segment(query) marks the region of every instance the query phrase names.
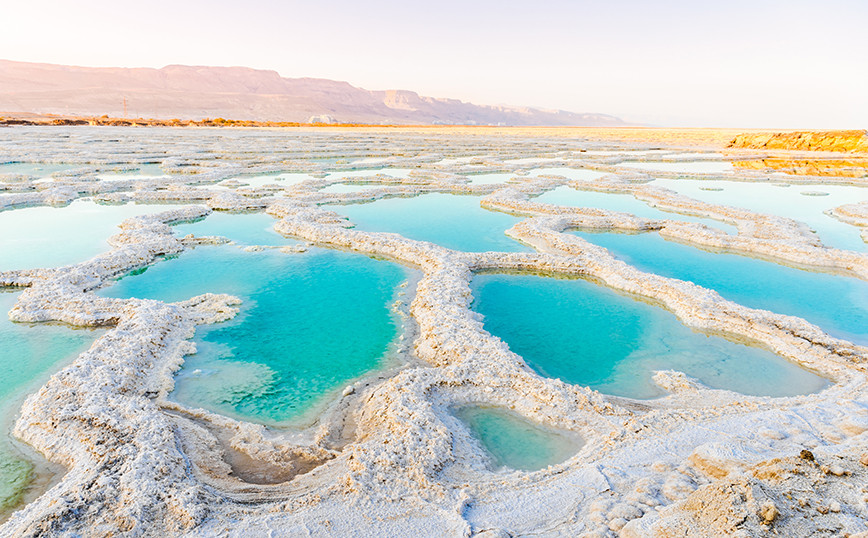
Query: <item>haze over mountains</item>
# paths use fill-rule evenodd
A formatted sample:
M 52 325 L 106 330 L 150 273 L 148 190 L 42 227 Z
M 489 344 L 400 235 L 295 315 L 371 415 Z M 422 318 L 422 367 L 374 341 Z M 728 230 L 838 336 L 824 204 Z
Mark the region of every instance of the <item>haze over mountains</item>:
M 346 82 L 311 78 L 283 78 L 275 71 L 236 67 L 211 67 L 172 65 L 161 68 L 92 68 L 0 60 L 0 113 L 22 112 L 82 116 L 101 116 L 124 117 L 124 99 L 127 117 L 196 119 L 221 117 L 238 120 L 307 122 L 311 120 L 379 124 L 444 124 L 582 126 L 622 126 L 625 122 L 613 116 L 596 113 L 576 113 L 559 110 L 544 110 L 525 107 L 477 105 L 451 99 L 426 97 L 407 90 L 371 91 L 355 87 Z

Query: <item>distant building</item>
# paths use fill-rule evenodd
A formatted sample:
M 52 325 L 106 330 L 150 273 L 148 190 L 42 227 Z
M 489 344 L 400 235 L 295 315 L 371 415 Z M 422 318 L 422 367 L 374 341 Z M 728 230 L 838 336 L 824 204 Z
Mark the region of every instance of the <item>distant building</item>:
M 336 119 L 331 116 L 326 114 L 316 115 L 312 116 L 308 119 L 308 123 L 321 123 L 325 124 L 338 123 Z

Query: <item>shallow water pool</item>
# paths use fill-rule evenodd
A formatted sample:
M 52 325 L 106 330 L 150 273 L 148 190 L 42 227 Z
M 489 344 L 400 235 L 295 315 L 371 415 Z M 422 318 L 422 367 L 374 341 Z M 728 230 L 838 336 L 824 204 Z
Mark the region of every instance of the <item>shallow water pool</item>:
M 718 292 L 725 298 L 747 306 L 800 317 L 817 325 L 832 335 L 862 344 L 868 344 L 868 283 L 858 279 L 797 269 L 740 255 L 710 252 L 664 239 L 655 233 L 638 234 L 594 233 L 575 232 L 580 236 L 593 243 L 607 248 L 617 257 L 643 270 L 664 276 L 690 281 Z
M 34 468 L 28 457 L 21 452 L 9 437 L 9 432 L 23 402 L 27 395 L 42 386 L 52 374 L 89 347 L 89 345 L 105 331 L 89 329 L 76 329 L 66 325 L 43 323 L 13 323 L 7 316 L 19 294 L 0 287 L 0 427 L 2 431 L 0 438 L 0 521 L 26 491 L 33 478 Z
M 507 409 L 487 406 L 465 406 L 455 410 L 454 414 L 468 427 L 473 435 L 481 444 L 489 456 L 494 467 L 500 467 L 528 471 L 535 471 L 567 460 L 579 450 L 583 443 L 578 436 L 559 432 L 534 423 Z
M 409 271 L 393 263 L 375 260 L 359 254 L 313 248 L 309 252 L 288 254 L 275 250 L 248 252 L 231 245 L 199 247 L 168 261 L 157 263 L 136 276 L 127 276 L 99 293 L 114 297 L 142 297 L 174 302 L 208 292 L 232 294 L 242 299 L 241 312 L 234 320 L 198 328 L 195 339 L 199 352 L 189 357 L 176 377 L 175 391 L 169 397 L 191 407 L 203 407 L 225 415 L 267 424 L 308 422 L 352 380 L 386 364 L 390 347 L 397 337 L 399 323 L 391 309 L 400 283 L 408 278 Z
M 528 251 L 532 250 L 506 236 L 504 232 L 519 221 L 518 217 L 484 209 L 480 205 L 481 196 L 463 196 L 434 193 L 408 198 L 381 199 L 375 202 L 330 207 L 335 211 L 348 217 L 359 230 L 375 232 L 394 232 L 410 239 L 433 242 L 445 247 L 468 252 L 501 251 L 509 252 Z
M 21 162 L 14 162 L 12 163 L 0 163 L 0 174 L 22 174 L 42 178 L 47 177 L 56 172 L 77 168 L 81 168 L 85 165 L 64 163 L 43 163 Z
M 868 245 L 862 240 L 859 228 L 825 214 L 826 210 L 845 204 L 856 203 L 868 200 L 868 188 L 864 187 L 833 185 L 785 185 L 773 183 L 741 182 L 716 180 L 658 179 L 650 183 L 705 202 L 742 208 L 761 213 L 771 214 L 799 220 L 815 230 L 825 245 L 843 249 L 862 251 L 868 250 Z M 827 193 L 824 197 L 805 194 L 816 192 Z
M 179 208 L 178 206 L 125 204 L 121 205 L 101 205 L 89 201 L 77 200 L 65 207 L 30 207 L 0 212 L 0 271 L 33 268 L 52 268 L 81 262 L 111 249 L 106 240 L 121 231 L 116 227 L 129 217 Z
M 530 201 L 572 207 L 587 207 L 629 213 L 642 218 L 653 219 L 666 219 L 701 223 L 728 233 L 736 233 L 736 227 L 713 219 L 686 215 L 680 213 L 664 211 L 651 206 L 629 194 L 610 193 L 591 191 L 581 191 L 568 186 L 561 186 L 532 199 Z
M 296 244 L 299 242 L 288 238 L 274 231 L 274 225 L 277 221 L 269 215 L 263 212 L 242 214 L 214 211 L 203 219 L 192 222 L 180 223 L 173 226 L 176 237 L 182 237 L 190 233 L 196 236 L 218 236 L 227 238 L 240 245 L 251 246 L 259 245 L 280 246 Z
M 653 371 L 670 369 L 684 372 L 711 387 L 731 390 L 750 395 L 784 396 L 814 392 L 828 385 L 827 381 L 766 350 L 733 343 L 721 337 L 707 335 L 687 329 L 671 312 L 584 280 L 550 278 L 525 274 L 498 274 L 484 273 L 475 276 L 471 284 L 474 296 L 473 309 L 483 315 L 486 330 L 501 338 L 535 370 L 542 375 L 593 388 L 609 394 L 644 399 L 666 394 L 652 381 Z

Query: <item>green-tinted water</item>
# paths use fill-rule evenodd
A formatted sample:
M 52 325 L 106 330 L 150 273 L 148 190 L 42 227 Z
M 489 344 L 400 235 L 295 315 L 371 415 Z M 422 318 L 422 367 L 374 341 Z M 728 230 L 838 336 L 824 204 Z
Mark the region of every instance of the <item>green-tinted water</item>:
M 455 415 L 466 424 L 488 453 L 494 466 L 529 471 L 535 471 L 564 461 L 576 453 L 583 443 L 577 436 L 558 432 L 531 422 L 515 413 L 502 408 L 479 406 L 466 406 L 455 410 Z
M 670 369 L 684 372 L 711 387 L 731 390 L 752 395 L 782 396 L 814 392 L 826 386 L 825 380 L 765 350 L 733 343 L 723 338 L 694 332 L 683 325 L 670 312 L 615 292 L 609 288 L 578 279 L 566 280 L 529 275 L 479 274 L 473 278 L 474 309 L 484 315 L 484 326 L 491 333 L 501 338 L 535 370 L 542 375 L 593 388 L 611 394 L 636 398 L 651 398 L 665 394 L 652 380 L 653 371 Z
M 0 520 L 16 504 L 31 482 L 33 466 L 12 443 L 8 435 L 21 404 L 28 394 L 38 389 L 59 368 L 85 350 L 103 331 L 76 329 L 66 326 L 51 324 L 14 323 L 8 319 L 7 314 L 17 299 L 18 295 L 0 287 L 0 381 L 0 426 L 2 430 L 0 437 Z

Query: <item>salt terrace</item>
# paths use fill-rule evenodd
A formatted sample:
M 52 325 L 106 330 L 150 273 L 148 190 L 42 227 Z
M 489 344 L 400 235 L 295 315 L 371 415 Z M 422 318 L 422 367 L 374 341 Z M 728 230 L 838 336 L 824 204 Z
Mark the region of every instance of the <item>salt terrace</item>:
M 850 226 L 854 235 L 868 240 L 868 193 L 864 162 L 848 158 L 846 173 L 837 176 L 821 163 L 841 161 L 834 153 L 722 148 L 729 135 L 647 133 L 633 139 L 577 129 L 206 129 L 45 127 L 0 130 L 0 285 L 18 292 L 8 318 L 48 329 L 97 328 L 90 349 L 57 364 L 15 404 L 11 443 L 36 467 L 3 512 L 2 536 L 128 533 L 132 535 L 412 535 L 514 536 L 521 535 L 709 535 L 770 530 L 786 535 L 868 532 L 868 392 L 864 330 L 814 324 L 794 315 L 748 307 L 694 283 L 644 271 L 594 243 L 592 232 L 652 234 L 702 251 L 752 258 L 774 268 L 830 278 L 853 290 L 853 296 L 828 298 L 864 315 L 868 308 L 868 261 L 863 242 L 850 250 L 828 246 L 809 226 L 769 207 L 767 212 L 691 198 L 674 190 L 680 180 L 785 186 L 815 197 L 830 185 L 854 187 L 855 199 L 811 216 Z M 213 291 L 172 302 L 111 294 L 112 287 L 149 268 L 183 262 L 186 250 L 239 248 L 248 256 L 313 256 L 324 250 L 362 254 L 405 269 L 390 315 L 397 334 L 383 351 L 389 358 L 332 383 L 304 420 L 284 422 L 190 405 L 173 395 L 178 372 L 202 343 L 195 335 L 245 312 L 244 298 Z M 661 396 L 643 399 L 611 394 L 546 375 L 508 347 L 511 335 L 490 333 L 474 303 L 474 276 L 518 274 L 586 281 L 673 317 L 698 334 L 794 364 L 810 393 L 750 395 L 711 386 L 674 368 L 648 372 Z M 603 207 L 546 203 L 544 194 L 559 188 L 631 198 L 657 210 L 648 217 Z M 523 464 L 491 443 L 492 428 L 551 441 L 552 460 Z M 226 218 L 226 230 L 251 213 L 270 216 L 273 230 L 233 243 L 229 233 L 196 234 L 197 226 Z M 102 217 L 83 230 L 63 224 L 63 214 L 83 204 L 98 212 L 130 209 L 114 232 Z M 112 235 L 102 252 L 51 257 L 64 243 Z M 815 160 L 823 174 L 787 173 L 756 163 Z M 377 218 L 387 199 L 408 200 L 401 218 Z M 438 235 L 436 210 L 442 200 L 444 219 L 468 218 L 446 235 Z M 46 244 L 21 262 L 16 235 Z M 0 359 L 11 364 L 32 359 L 8 353 Z M 538 313 L 568 327 L 558 312 Z M 321 328 L 339 340 L 343 326 Z M 257 317 L 262 334 L 277 329 Z M 768 386 L 784 382 L 770 370 Z M 414 219 L 434 224 L 402 228 Z M 415 206 L 415 197 L 439 202 Z

